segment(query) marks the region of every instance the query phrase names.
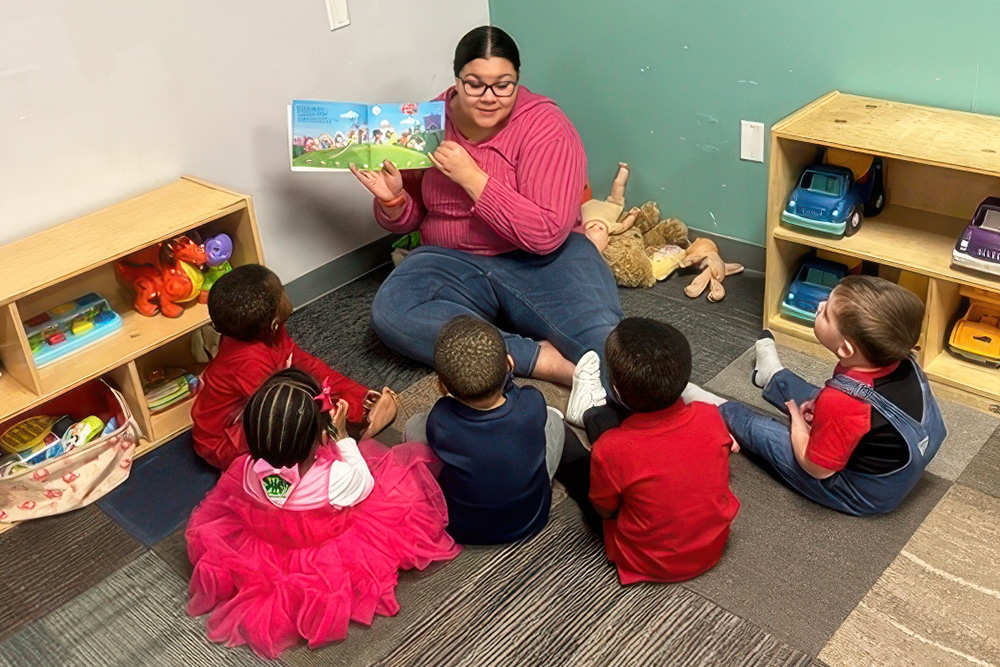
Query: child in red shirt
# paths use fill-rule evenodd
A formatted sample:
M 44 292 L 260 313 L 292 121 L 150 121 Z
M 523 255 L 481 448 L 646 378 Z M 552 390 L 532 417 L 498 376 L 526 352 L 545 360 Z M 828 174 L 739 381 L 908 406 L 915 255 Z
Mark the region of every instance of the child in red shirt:
M 619 401 L 631 414 L 609 405 L 590 409 L 583 419 L 593 446 L 590 454 L 574 439 L 567 439 L 559 479 L 588 515 L 591 509 L 602 518 L 607 558 L 616 564 L 622 585 L 643 581 L 673 582 L 689 579 L 707 571 L 719 561 L 740 503 L 729 487 L 729 458 L 732 442 L 716 406 L 699 402 L 687 404 L 680 398 L 691 373 L 691 349 L 685 337 L 672 326 L 647 318 L 626 318 L 612 332 L 605 343 L 611 383 Z M 589 491 L 585 475 L 589 466 Z
M 910 352 L 919 339 L 925 306 L 914 294 L 894 283 L 871 276 L 849 276 L 841 280 L 818 310 L 813 330 L 820 343 L 840 359 L 832 377 L 821 390 L 781 366 L 771 333 L 765 332 L 756 344 L 757 360 L 752 382 L 764 389 L 764 398 L 790 415 L 791 426 L 756 412 L 741 402 L 720 400 L 720 410 L 730 430 L 745 452 L 771 469 L 791 488 L 813 501 L 851 515 L 881 514 L 895 509 L 914 487 L 946 436 L 945 425 L 926 378 Z M 701 400 L 711 400 L 712 396 L 703 391 Z
M 237 457 L 248 452 L 241 420 L 242 410 L 250 396 L 269 377 L 279 370 L 295 366 L 331 388 L 334 394 L 346 400 L 349 406 L 348 419 L 359 430 L 367 420 L 368 435 L 372 435 L 391 423 L 397 413 L 393 393 L 386 388 L 380 393 L 366 388 L 335 371 L 319 359 L 303 351 L 287 334 L 285 323 L 292 311 L 291 303 L 276 274 L 261 265 L 252 264 L 236 267 L 217 281 L 209 294 L 208 306 L 213 326 L 222 336 L 217 356 L 206 367 L 201 377 L 202 385 L 192 407 L 194 450 L 213 466 L 225 470 Z

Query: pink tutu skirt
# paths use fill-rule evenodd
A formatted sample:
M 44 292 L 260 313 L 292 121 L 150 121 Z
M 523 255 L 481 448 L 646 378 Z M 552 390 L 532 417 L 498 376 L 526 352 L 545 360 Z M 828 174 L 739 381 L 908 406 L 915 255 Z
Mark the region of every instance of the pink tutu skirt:
M 208 613 L 207 638 L 231 647 L 246 643 L 260 656 L 274 658 L 303 637 L 311 648 L 346 637 L 350 620 L 369 625 L 376 614 L 392 616 L 400 609 L 394 594 L 399 569 L 423 569 L 434 561 L 450 560 L 461 550 L 446 532 L 447 507 L 431 468 L 439 465 L 428 446 L 410 442 L 390 449 L 370 439 L 358 445 L 376 481 L 372 493 L 357 506 L 340 510 L 330 507 L 305 511 L 284 510 L 250 497 L 242 486 L 246 456 L 238 457 L 193 513 L 186 530 L 188 556 L 194 567 L 189 590 L 188 614 L 197 616 Z

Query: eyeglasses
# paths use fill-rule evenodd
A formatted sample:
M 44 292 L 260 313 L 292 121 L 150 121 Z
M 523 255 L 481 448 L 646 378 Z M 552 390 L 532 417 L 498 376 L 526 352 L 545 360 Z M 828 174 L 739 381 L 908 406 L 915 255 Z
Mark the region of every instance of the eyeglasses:
M 501 98 L 510 97 L 513 95 L 518 84 L 514 81 L 498 81 L 491 85 L 488 85 L 481 81 L 474 79 L 462 80 L 463 91 L 470 97 L 479 97 L 484 96 L 487 90 L 491 90 L 496 97 Z

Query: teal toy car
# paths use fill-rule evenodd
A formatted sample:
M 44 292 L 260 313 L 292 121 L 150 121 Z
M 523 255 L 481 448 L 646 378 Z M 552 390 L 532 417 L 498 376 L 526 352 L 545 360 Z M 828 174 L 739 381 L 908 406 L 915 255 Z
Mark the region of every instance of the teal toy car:
M 848 273 L 848 267 L 843 264 L 813 257 L 809 257 L 803 261 L 796 275 L 793 279 L 780 306 L 781 316 L 810 324 L 814 323 L 820 303 L 827 300 L 834 287 Z
M 861 160 L 868 168 L 860 173 L 847 166 L 836 164 L 813 165 L 805 169 L 780 218 L 784 223 L 836 236 L 851 236 L 859 231 L 865 216 L 874 216 L 880 213 L 885 203 L 884 163 L 879 157 L 861 156 Z
M 810 166 L 804 171 L 781 216 L 782 221 L 788 224 L 836 236 L 852 235 L 859 230 L 863 221 L 863 203 L 857 195 L 854 178 L 851 171 L 843 167 L 828 165 Z

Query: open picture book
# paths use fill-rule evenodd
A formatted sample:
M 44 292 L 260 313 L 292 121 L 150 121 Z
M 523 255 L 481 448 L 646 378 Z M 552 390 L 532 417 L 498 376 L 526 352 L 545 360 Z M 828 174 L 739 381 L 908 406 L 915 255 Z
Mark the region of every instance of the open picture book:
M 347 171 L 352 163 L 359 169 L 374 169 L 389 159 L 399 169 L 422 169 L 434 166 L 427 154 L 434 151 L 444 139 L 445 101 L 395 104 L 363 104 L 323 101 L 293 100 L 288 111 L 290 160 L 292 171 Z

